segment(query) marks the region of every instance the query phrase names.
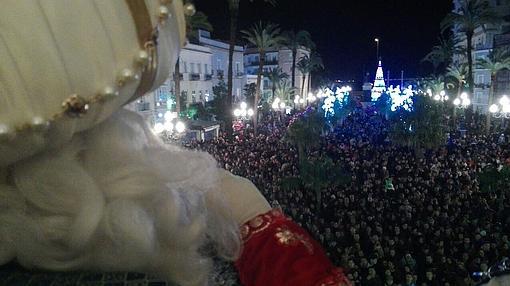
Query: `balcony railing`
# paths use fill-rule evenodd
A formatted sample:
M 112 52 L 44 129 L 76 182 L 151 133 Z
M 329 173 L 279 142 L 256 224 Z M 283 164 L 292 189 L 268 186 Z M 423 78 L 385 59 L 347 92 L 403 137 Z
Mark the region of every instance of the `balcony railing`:
M 476 83 L 474 84 L 475 88 L 486 89 L 490 88 L 491 86 L 490 84 L 480 83 Z
M 142 103 L 137 103 L 136 106 L 137 111 L 146 111 L 150 110 L 150 103 L 148 102 L 140 102 Z
M 492 49 L 492 44 L 486 43 L 482 44 L 474 44 L 474 50 L 476 51 Z
M 216 74 L 218 78 L 218 79 L 222 80 L 224 77 L 224 71 L 222 70 L 218 70 L 217 69 Z
M 180 75 L 180 79 L 181 81 L 185 78 L 184 77 L 183 73 L 178 74 Z M 174 74 L 174 79 L 175 77 L 175 72 Z
M 277 65 L 279 64 L 277 59 L 267 59 L 264 61 L 264 65 Z M 247 66 L 259 66 L 260 62 L 261 61 L 257 60 L 255 61 L 249 61 L 247 64 Z
M 190 81 L 199 81 L 200 79 L 200 74 L 196 73 L 191 73 L 190 76 Z

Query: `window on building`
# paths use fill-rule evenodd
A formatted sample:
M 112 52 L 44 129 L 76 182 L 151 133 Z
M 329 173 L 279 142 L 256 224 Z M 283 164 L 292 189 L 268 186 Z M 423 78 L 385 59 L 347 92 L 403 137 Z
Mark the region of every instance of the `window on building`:
M 204 64 L 204 72 L 205 74 L 209 74 L 208 64 Z
M 481 92 L 477 92 L 475 93 L 474 102 L 477 103 L 482 103 L 483 93 Z
M 196 103 L 196 96 L 195 91 L 192 91 L 192 103 Z
M 184 62 L 183 60 L 184 73 L 187 73 L 188 71 L 188 67 L 187 62 Z
M 218 59 L 217 61 L 217 65 L 216 69 L 218 70 L 222 70 L 222 63 L 221 59 Z
M 199 101 L 202 102 L 203 100 L 203 95 L 202 91 L 199 91 Z
M 181 94 L 181 98 L 185 101 L 181 103 L 186 104 L 188 101 L 188 96 L 187 91 L 182 91 Z
M 478 74 L 480 75 L 476 75 L 476 83 L 479 84 L 485 84 L 485 76 L 482 74 Z
M 197 70 L 200 75 L 202 72 L 202 67 L 201 63 L 198 63 L 197 66 Z
M 190 71 L 191 73 L 195 73 L 195 64 L 194 63 L 190 63 Z

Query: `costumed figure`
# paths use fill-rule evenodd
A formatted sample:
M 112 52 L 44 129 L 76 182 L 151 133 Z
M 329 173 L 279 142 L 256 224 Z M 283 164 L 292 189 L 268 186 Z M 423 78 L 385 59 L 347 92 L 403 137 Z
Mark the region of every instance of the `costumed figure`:
M 50 1 L 2 0 L 0 12 L 0 266 L 13 261 L 26 268 L 53 271 L 89 270 L 96 271 L 131 271 L 151 273 L 183 285 L 205 285 L 212 261 L 199 250 L 205 245 L 212 245 L 220 256 L 235 261 L 243 285 L 348 285 L 341 271 L 332 265 L 319 245 L 302 229 L 281 213 L 273 210 L 251 182 L 220 169 L 210 155 L 163 144 L 142 119 L 135 113 L 122 109 L 123 105 L 156 88 L 169 77 L 185 39 L 185 13 L 193 13 L 193 7 L 176 0 L 56 0 Z

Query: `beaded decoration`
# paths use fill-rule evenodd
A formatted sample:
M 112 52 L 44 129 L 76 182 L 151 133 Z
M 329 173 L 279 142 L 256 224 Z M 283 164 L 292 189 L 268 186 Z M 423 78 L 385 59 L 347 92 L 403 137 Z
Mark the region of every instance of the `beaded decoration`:
M 132 67 L 123 69 L 119 72 L 115 82 L 112 86 L 107 86 L 90 98 L 85 98 L 81 95 L 75 94 L 70 95 L 67 99 L 62 102 L 62 110 L 48 119 L 44 119 L 40 117 L 34 117 L 30 123 L 23 124 L 14 128 L 5 124 L 0 124 L 0 141 L 9 141 L 14 139 L 17 133 L 29 131 L 35 131 L 42 132 L 47 131 L 52 123 L 62 117 L 79 118 L 86 114 L 88 110 L 95 105 L 115 98 L 119 95 L 119 91 L 127 84 L 136 81 L 140 81 L 139 86 L 135 94 L 139 96 L 143 95 L 152 85 L 154 81 L 157 68 L 157 46 L 158 28 L 167 24 L 170 16 L 171 18 L 170 7 L 174 0 L 159 0 L 160 6 L 158 10 L 158 25 L 153 29 L 145 2 L 145 0 L 125 0 L 131 11 L 136 26 L 141 49 L 135 54 Z M 191 17 L 195 12 L 194 4 L 188 3 L 184 7 L 184 14 Z M 146 36 L 147 27 L 151 30 L 151 34 Z M 145 30 L 139 26 L 144 26 Z

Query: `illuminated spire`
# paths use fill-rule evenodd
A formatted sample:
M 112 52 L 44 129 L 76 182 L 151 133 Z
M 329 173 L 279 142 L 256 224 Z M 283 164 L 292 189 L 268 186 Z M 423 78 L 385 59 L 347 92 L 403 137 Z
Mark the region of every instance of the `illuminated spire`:
M 375 79 L 373 86 L 371 95 L 372 99 L 372 101 L 376 101 L 380 97 L 382 93 L 386 91 L 386 85 L 384 79 L 384 74 L 381 61 L 379 61 Z

